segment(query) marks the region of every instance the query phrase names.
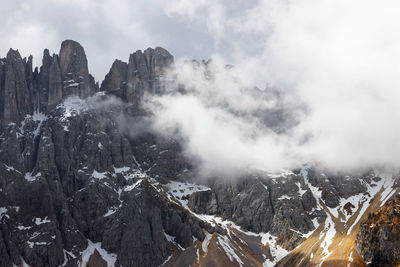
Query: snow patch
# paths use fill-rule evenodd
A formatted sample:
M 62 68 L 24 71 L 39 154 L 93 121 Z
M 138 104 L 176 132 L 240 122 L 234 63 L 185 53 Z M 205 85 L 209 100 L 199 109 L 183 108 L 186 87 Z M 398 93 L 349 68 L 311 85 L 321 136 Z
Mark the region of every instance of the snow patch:
M 248 231 L 243 230 L 237 225 L 233 221 L 224 220 L 220 217 L 212 215 L 199 214 L 195 213 L 188 209 L 192 214 L 200 219 L 209 223 L 214 226 L 218 225 L 219 226 L 224 228 L 227 232 L 228 236 L 231 236 L 231 232 L 230 228 L 233 228 L 249 236 L 253 236 L 260 237 L 260 240 L 263 245 L 268 245 L 273 259 L 272 261 L 268 259 L 264 262 L 263 266 L 273 266 L 290 252 L 284 249 L 276 243 L 277 238 L 269 233 L 256 233 Z M 211 239 L 211 235 L 207 235 L 205 240 L 203 241 L 202 246 L 203 251 L 207 252 L 207 247 L 209 243 L 209 239 Z
M 181 250 L 183 251 L 184 249 L 180 244 L 175 241 L 175 237 L 167 234 L 167 233 L 164 232 L 164 234 L 167 240 L 168 241 L 172 243 Z
M 322 190 L 318 188 L 313 186 L 308 180 L 308 169 L 306 169 L 310 167 L 311 166 L 305 165 L 301 170 L 301 172 L 300 172 L 303 177 L 305 184 L 308 186 L 312 193 L 316 201 L 319 208 L 322 209 L 321 204 L 320 206 L 320 201 L 322 193 Z
M 107 213 L 104 214 L 104 217 L 107 217 L 113 214 L 118 210 L 114 208 L 110 208 L 107 212 Z
M 132 190 L 143 181 L 143 179 L 139 179 L 138 181 L 131 185 L 126 186 L 124 189 L 124 191 L 130 191 Z
M 319 219 L 316 218 L 312 219 L 313 225 L 315 229 L 317 229 L 319 225 L 318 220 Z
M 260 233 L 261 237 L 261 242 L 265 247 L 268 243 L 269 246 L 275 246 L 276 244 L 276 240 L 277 238 L 269 233 Z
M 102 172 L 98 172 L 95 170 L 93 170 L 92 177 L 96 178 L 97 179 L 102 179 L 106 178 L 106 173 L 108 172 L 104 172 L 100 173 Z
M 38 112 L 37 111 L 33 113 L 32 118 L 34 121 L 38 122 L 38 125 L 34 132 L 33 132 L 35 137 L 40 133 L 40 129 L 43 122 L 44 121 L 48 119 L 48 118 L 44 113 Z
M 40 225 L 45 223 L 49 223 L 51 222 L 48 218 L 47 216 L 43 219 L 37 217 L 32 220 L 36 225 Z
M 82 260 L 80 264 L 81 267 L 85 267 L 90 258 L 90 257 L 94 252 L 96 248 L 97 250 L 101 256 L 107 263 L 107 267 L 115 266 L 116 258 L 117 260 L 117 255 L 112 253 L 108 253 L 105 249 L 101 248 L 101 244 L 100 242 L 96 243 L 91 242 L 93 241 L 88 240 L 88 246 L 85 250 L 81 252 Z
M 324 260 L 333 252 L 329 252 L 329 246 L 333 243 L 333 239 L 336 234 L 335 224 L 334 223 L 330 215 L 328 213 L 325 222 L 325 228 L 321 231 L 320 238 L 324 237 L 323 241 L 321 243 L 321 248 L 323 248 L 322 255 L 326 255 L 320 260 Z
M 217 241 L 218 239 L 218 242 L 224 250 L 226 253 L 226 254 L 230 260 L 232 262 L 236 261 L 240 266 L 243 266 L 243 262 L 230 245 L 230 242 L 227 236 L 218 236 Z
M 8 209 L 4 207 L 0 207 L 0 220 L 3 216 L 3 214 L 6 214 L 8 210 L 6 210 Z M 9 215 L 4 215 L 7 216 Z
M 65 99 L 63 103 L 57 105 L 57 108 L 65 110 L 64 111 L 62 117 L 59 119 L 63 122 L 67 122 L 68 118 L 76 116 L 85 111 L 88 110 L 88 105 L 87 101 L 83 100 L 77 96 L 71 96 L 66 99 Z M 64 125 L 64 127 L 63 125 L 64 131 L 68 131 L 68 126 Z
M 301 188 L 301 184 L 298 182 L 296 182 L 296 184 L 298 187 L 299 188 L 298 193 L 300 196 L 301 198 L 307 191 L 308 190 L 304 190 Z
M 350 234 L 354 227 L 359 221 L 369 206 L 369 203 L 371 199 L 383 189 L 383 191 L 381 195 L 381 207 L 387 199 L 384 197 L 388 197 L 391 193 L 393 189 L 392 188 L 394 181 L 393 175 L 392 174 L 382 173 L 375 171 L 376 175 L 381 178 L 381 180 L 377 182 L 371 182 L 370 184 L 364 181 L 362 181 L 367 187 L 367 191 L 369 195 L 370 196 L 365 196 L 365 201 L 361 203 L 361 208 L 356 219 L 347 232 L 348 236 Z
M 66 88 L 71 87 L 75 87 L 79 86 L 79 83 L 75 82 L 70 84 L 69 84 L 64 87 Z
M 32 228 L 31 226 L 17 226 L 17 229 L 22 230 L 28 230 Z
M 348 260 L 350 263 L 354 261 L 353 256 L 353 251 L 352 251 L 349 256 Z
M 126 174 L 124 177 L 127 181 L 131 179 L 149 179 L 149 176 L 145 173 L 139 170 L 135 169 L 136 170 L 131 170 L 134 172 Z
M 25 177 L 25 179 L 29 182 L 35 181 L 37 178 L 41 176 L 41 173 L 40 172 L 35 175 L 32 175 L 32 172 L 27 172 L 24 177 Z
M 210 242 L 211 238 L 212 240 L 212 235 L 207 232 L 206 233 L 205 232 L 206 236 L 202 243 L 202 250 L 204 253 L 204 255 L 207 255 L 208 251 L 208 246 Z
M 181 204 L 183 206 L 186 208 L 188 203 L 187 197 L 196 192 L 202 191 L 206 191 L 211 190 L 210 188 L 202 185 L 198 185 L 190 183 L 184 183 L 175 181 L 171 181 L 167 186 L 169 189 L 169 193 L 177 199 Z
M 360 194 L 352 196 L 346 199 L 342 198 L 341 197 L 339 205 L 342 212 L 345 217 L 344 222 L 347 222 L 350 217 L 359 209 L 359 206 L 367 200 L 367 196 L 365 194 L 361 193 Z M 349 207 L 349 208 L 351 211 L 350 215 L 347 210 L 344 209 L 344 206 L 348 203 L 355 207 Z
M 172 257 L 172 255 L 169 255 L 167 259 L 159 266 L 161 266 L 165 265 Z
M 385 204 L 387 200 L 391 197 L 396 190 L 392 188 L 394 183 L 394 179 L 393 175 L 389 174 L 381 174 L 380 176 L 384 181 L 382 188 L 383 188 L 383 192 L 382 192 L 380 200 L 381 204 L 381 207 Z
M 291 199 L 291 197 L 287 195 L 283 195 L 276 200 L 278 200 Z
M 17 172 L 21 174 L 21 172 L 20 172 L 13 167 L 11 166 L 7 166 L 9 165 L 4 164 L 6 168 L 6 169 L 8 172 L 12 171 Z
M 268 190 L 267 184 L 266 186 L 265 184 L 261 182 L 261 183 L 265 189 L 267 192 Z
M 277 244 L 277 237 L 274 236 L 269 233 L 260 233 L 261 237 L 261 242 L 264 246 L 268 244 L 273 260 L 267 259 L 263 264 L 263 266 L 275 266 L 277 262 L 278 262 L 287 255 L 290 253 L 286 250 Z
M 20 208 L 19 206 L 12 206 L 13 210 L 14 208 L 16 212 L 19 212 Z
M 114 170 L 114 173 L 122 173 L 126 172 L 130 170 L 130 167 L 125 167 L 117 168 L 113 166 Z
M 338 209 L 341 207 L 331 208 L 327 206 L 326 207 L 332 215 L 336 218 L 340 217 L 339 216 L 339 214 Z
M 41 242 L 37 242 L 27 241 L 28 246 L 31 248 L 33 248 L 35 246 L 44 246 L 49 245 L 52 243 Z
M 33 132 L 35 137 L 39 135 L 42 123 L 48 119 L 48 117 L 43 113 L 36 111 L 31 115 L 26 115 L 24 119 L 21 123 L 21 127 L 19 129 L 20 134 L 22 135 L 26 132 L 24 130 L 27 120 L 32 120 L 35 122 L 37 122 L 37 126 L 35 130 Z
M 22 256 L 20 257 L 22 262 L 22 267 L 29 267 L 31 266 L 27 264 Z
M 266 175 L 270 178 L 283 178 L 293 174 L 293 172 L 289 170 L 280 170 L 282 171 L 272 172 L 267 172 Z

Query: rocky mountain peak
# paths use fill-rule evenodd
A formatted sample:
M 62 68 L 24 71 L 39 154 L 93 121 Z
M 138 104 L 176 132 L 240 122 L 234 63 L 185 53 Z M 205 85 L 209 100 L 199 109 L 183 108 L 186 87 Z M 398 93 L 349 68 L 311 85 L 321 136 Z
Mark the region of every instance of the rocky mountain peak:
M 78 42 L 71 40 L 66 40 L 62 42 L 59 55 L 60 55 L 60 67 L 62 75 L 66 75 L 67 73 L 74 72 L 84 74 L 88 74 L 87 60 L 86 55 L 84 49 Z
M 127 77 L 128 69 L 128 65 L 127 63 L 117 59 L 112 65 L 110 70 L 105 77 L 101 85 L 102 90 L 105 90 L 107 93 L 112 94 L 121 98 L 124 98 L 124 96 L 126 89 Z
M 0 78 L 0 118 L 3 124 L 20 121 L 35 110 L 46 112 L 52 109 L 64 99 L 72 95 L 76 95 L 82 98 L 86 98 L 96 92 L 98 88 L 95 83 L 94 78 L 89 74 L 88 63 L 84 49 L 77 41 L 67 40 L 61 44 L 60 55 L 55 54 L 51 55 L 48 49 L 43 50 L 42 66 L 38 69 L 33 70 L 33 56 L 22 59 L 18 50 L 10 49 L 7 54 L 6 58 L 1 59 Z
M 15 50 L 13 49 L 11 47 L 7 53 L 7 57 L 6 55 L 7 60 L 19 60 L 23 61 L 22 60 L 21 56 L 18 50 Z
M 5 123 L 14 122 L 22 119 L 27 113 L 31 113 L 33 110 L 31 99 L 31 95 L 29 91 L 25 69 L 26 61 L 24 62 L 18 50 L 10 49 L 7 54 L 2 70 L 1 68 L 2 74 L 0 77 L 0 94 L 2 97 L 2 101 L 0 101 L 1 106 L 0 107 L 2 116 Z
M 148 48 L 145 52 L 145 54 L 148 53 L 151 55 L 151 68 L 152 66 L 151 73 L 155 76 L 164 75 L 166 70 L 173 65 L 174 59 L 173 57 L 168 51 L 161 47 L 156 47 L 154 50 L 150 48 L 150 52 Z
M 88 63 L 84 49 L 78 42 L 71 40 L 66 40 L 62 42 L 60 51 L 59 56 L 59 60 L 61 75 L 63 82 L 63 96 L 78 95 L 82 97 L 86 97 L 90 95 L 94 92 L 94 82 L 92 85 L 90 80 L 88 68 Z
M 118 60 L 114 62 L 109 72 L 106 76 L 100 89 L 120 97 L 127 102 L 139 105 L 140 101 L 145 93 L 158 94 L 163 91 L 163 77 L 169 68 L 173 66 L 174 60 L 173 56 L 165 49 L 157 46 L 155 49 L 151 48 L 147 48 L 143 53 L 142 50 L 138 50 L 130 55 L 128 63 Z
M 104 94 L 95 94 L 98 88 L 89 72 L 85 51 L 79 43 L 67 39 L 61 46 L 60 54 L 52 54 L 45 48 L 41 68 L 32 70 L 32 57 L 22 58 L 17 50 L 11 50 L 0 62 L 0 266 L 189 266 L 363 266 L 369 262 L 376 266 L 398 261 L 400 198 L 388 202 L 400 192 L 400 176 L 372 170 L 364 174 L 352 173 L 333 173 L 309 164 L 295 170 L 283 170 L 277 173 L 251 170 L 232 180 L 215 177 L 197 179 L 196 162 L 186 156 L 178 135 L 166 138 L 147 126 L 148 114 L 137 108 L 144 94 L 162 94 L 169 79 L 168 72 L 174 63 L 174 57 L 161 46 L 131 53 L 128 63 L 116 59 L 101 85 Z M 202 68 L 211 79 L 212 73 L 207 67 L 210 61 L 189 61 L 195 66 Z M 127 102 L 123 107 L 108 98 L 113 94 Z M 267 92 L 254 88 L 254 97 L 264 97 Z M 261 110 L 266 120 L 277 116 Z
M 0 116 L 5 123 L 21 121 L 27 114 L 32 114 L 34 110 L 46 112 L 51 110 L 64 99 L 74 95 L 84 98 L 94 94 L 100 88 L 88 71 L 88 62 L 84 48 L 77 42 L 73 40 L 64 40 L 61 45 L 59 54 L 51 54 L 47 48 L 43 52 L 42 65 L 39 70 L 32 71 L 33 57 L 23 59 L 17 50 L 9 49 L 6 58 L 1 60 L 0 79 Z M 138 50 L 130 55 L 128 63 L 116 59 L 101 85 L 101 90 L 117 96 L 128 103 L 132 103 L 138 106 L 145 93 L 158 94 L 162 92 L 164 88 L 163 78 L 166 74 L 168 69 L 173 66 L 174 58 L 166 49 L 159 47 L 147 49 L 143 52 Z

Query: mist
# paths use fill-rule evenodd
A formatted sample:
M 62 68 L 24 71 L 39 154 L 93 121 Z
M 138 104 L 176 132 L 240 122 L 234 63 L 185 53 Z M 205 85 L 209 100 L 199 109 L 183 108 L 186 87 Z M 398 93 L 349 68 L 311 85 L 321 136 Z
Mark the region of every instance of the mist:
M 252 168 L 270 171 L 295 168 L 307 162 L 314 162 L 334 170 L 355 170 L 374 167 L 396 169 L 400 168 L 400 110 L 398 103 L 400 96 L 400 19 L 397 13 L 400 3 L 393 0 L 382 2 L 372 1 L 282 0 L 202 0 L 198 1 L 182 0 L 161 1 L 157 0 L 117 0 L 118 4 L 101 1 L 54 1 L 42 0 L 33 5 L 29 0 L 5 3 L 4 22 L 0 47 L 4 54 L 10 47 L 18 48 L 26 56 L 32 49 L 36 65 L 40 63 L 44 46 L 52 52 L 58 51 L 60 41 L 69 38 L 79 40 L 87 50 L 90 70 L 100 82 L 115 57 L 123 59 L 131 52 L 149 47 L 161 46 L 169 50 L 178 59 L 168 75 L 174 80 L 165 96 L 147 96 L 146 107 L 153 117 L 137 121 L 122 114 L 118 119 L 120 128 L 132 136 L 142 134 L 142 129 L 150 127 L 159 134 L 181 140 L 185 154 L 200 163 L 201 172 L 207 175 L 214 173 L 233 173 Z M 212 58 L 208 64 L 195 64 L 189 60 L 201 57 Z M 63 16 L 67 9 L 69 16 Z
M 168 94 L 148 99 L 147 107 L 154 114 L 152 127 L 164 135 L 180 134 L 183 138 L 185 152 L 200 161 L 203 173 L 231 173 L 250 168 L 271 171 L 294 168 L 308 162 L 315 162 L 333 170 L 356 170 L 373 167 L 396 169 L 400 168 L 400 108 L 398 104 L 400 79 L 400 19 L 396 13 L 400 4 L 395 1 L 380 2 L 370 1 L 333 1 L 308 0 L 304 1 L 260 1 L 241 12 L 227 17 L 228 11 L 221 1 L 216 2 L 217 11 L 210 12 L 215 2 L 203 1 L 201 5 L 195 5 L 188 1 L 173 1 L 168 9 L 169 15 L 184 21 L 202 23 L 214 34 L 214 41 L 218 44 L 230 42 L 235 45 L 229 61 L 220 53 L 215 54 L 209 64 L 194 64 L 180 60 L 169 75 L 177 81 L 173 88 L 179 85 L 185 88 L 184 93 L 173 91 Z

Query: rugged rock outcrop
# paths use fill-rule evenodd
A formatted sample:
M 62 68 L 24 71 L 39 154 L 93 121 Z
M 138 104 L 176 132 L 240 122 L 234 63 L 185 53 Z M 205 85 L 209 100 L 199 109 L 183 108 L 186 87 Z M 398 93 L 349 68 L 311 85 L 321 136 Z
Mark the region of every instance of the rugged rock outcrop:
M 157 180 L 151 178 L 140 169 L 143 150 L 128 140 L 115 124 L 116 118 L 122 111 L 119 106 L 109 110 L 89 108 L 92 103 L 72 96 L 45 115 L 41 113 L 26 117 L 21 126 L 10 124 L 2 134 L 0 161 L 0 203 L 1 207 L 0 230 L 2 238 L 0 242 L 0 266 L 21 265 L 25 262 L 31 266 L 57 266 L 65 263 L 75 266 L 81 253 L 90 247 L 92 243 L 101 242 L 102 246 L 119 265 L 126 266 L 159 266 L 172 252 L 172 248 L 166 236 L 173 236 L 178 245 L 184 248 L 192 245 L 194 236 L 197 240 L 203 240 L 205 236 L 204 231 L 215 231 L 208 223 L 200 220 L 178 205 L 170 201 Z M 135 111 L 123 110 L 125 114 L 131 112 L 135 117 Z M 159 176 L 163 177 L 163 172 L 158 172 Z M 147 142 L 153 142 L 151 136 Z M 98 103 L 101 99 L 92 100 Z
M 101 89 L 106 91 L 108 93 L 116 96 L 122 99 L 126 98 L 125 97 L 127 86 L 128 64 L 120 60 L 115 60 L 108 74 L 106 75 L 104 80 L 101 85 Z
M 54 54 L 53 53 L 52 62 L 49 69 L 48 78 L 48 89 L 49 87 L 48 94 L 48 98 L 47 105 L 51 107 L 53 107 L 60 102 L 63 96 L 63 86 L 61 76 L 62 78 L 62 76 L 59 64 L 58 56 Z
M 86 56 L 83 47 L 77 42 L 71 40 L 67 40 L 62 43 L 60 51 L 60 56 L 54 54 L 50 56 L 48 48 L 44 50 L 42 62 L 42 66 L 38 69 L 33 70 L 32 61 L 32 56 L 23 59 L 17 50 L 10 49 L 6 58 L 0 60 L 0 118 L 2 123 L 18 122 L 24 119 L 26 115 L 32 115 L 34 111 L 46 111 L 52 109 L 64 99 L 71 95 L 77 95 L 84 98 L 94 94 L 98 89 L 93 77 L 89 74 Z
M 49 90 L 50 92 L 49 84 L 50 78 L 49 76 L 50 70 L 53 60 L 52 55 L 51 57 L 48 49 L 44 49 L 43 53 L 42 64 L 39 71 L 38 72 L 38 85 L 37 89 L 36 98 L 34 99 L 39 99 L 38 104 L 39 110 L 44 111 L 46 111 L 48 100 Z
M 129 62 L 128 64 L 119 60 L 115 61 L 105 79 L 101 85 L 101 90 L 118 96 L 127 102 L 139 105 L 142 98 L 145 93 L 158 94 L 164 90 L 165 82 L 164 77 L 166 74 L 167 70 L 173 66 L 174 58 L 168 51 L 160 47 L 156 47 L 155 49 L 149 48 L 143 52 L 139 50 L 129 56 Z
M 365 262 L 369 263 L 369 266 L 397 266 L 400 262 L 400 197 L 399 195 L 378 210 L 377 212 L 368 214 L 367 220 L 361 224 L 359 234 L 357 235 L 356 246 L 359 253 L 363 258 Z
M 228 177 L 214 177 L 203 180 L 196 180 L 196 163 L 184 155 L 179 136 L 166 138 L 152 130 L 148 123 L 149 117 L 145 110 L 138 108 L 145 94 L 162 94 L 169 81 L 168 69 L 173 67 L 173 57 L 163 48 L 148 49 L 131 54 L 128 63 L 116 60 L 103 81 L 100 93 L 89 72 L 85 52 L 78 43 L 67 39 L 62 45 L 58 56 L 44 49 L 42 66 L 33 70 L 32 57 L 23 60 L 17 51 L 11 49 L 6 58 L 0 60 L 0 266 L 78 266 L 161 266 L 186 266 L 196 264 L 203 266 L 255 266 L 276 264 L 291 251 L 308 241 L 312 243 L 307 256 L 297 253 L 281 263 L 311 264 L 324 262 L 335 251 L 329 246 L 343 244 L 334 237 L 350 236 L 357 229 L 359 213 L 384 190 L 387 198 L 400 184 L 400 180 L 382 178 L 373 172 L 362 174 L 331 174 L 305 165 L 301 169 L 274 174 L 251 170 L 233 180 Z M 361 255 L 376 255 L 375 250 L 364 241 L 371 237 L 390 252 L 398 248 L 390 240 L 393 226 L 380 223 L 377 232 L 383 232 L 376 239 L 369 226 L 364 226 L 359 240 Z M 276 131 L 289 123 L 274 123 L 281 118 L 274 112 L 260 110 L 260 120 Z M 266 97 L 261 90 L 253 89 L 254 97 Z M 116 96 L 127 102 L 122 105 L 109 96 Z M 211 80 L 213 73 L 205 73 Z
M 96 91 L 94 82 L 94 78 L 89 74 L 88 68 L 88 64 L 85 52 L 83 48 L 79 43 L 72 40 L 66 40 L 62 42 L 60 51 L 59 56 L 59 61 L 61 73 L 63 84 L 63 96 L 66 97 L 72 95 L 77 95 L 83 98 L 87 97 L 91 95 Z
M 27 65 L 26 60 L 22 60 L 20 53 L 16 50 L 10 49 L 6 58 L 2 60 L 2 72 L 0 84 L 1 84 L 0 88 L 1 90 L 0 94 L 1 102 L 2 118 L 5 123 L 18 121 L 24 118 L 25 114 L 32 113 L 33 109 L 31 94 L 28 85 L 27 80 L 30 81 L 29 85 L 31 85 L 32 80 L 28 80 L 33 76 L 26 76 L 26 67 Z M 28 65 L 31 66 L 32 60 L 31 58 Z
M 307 233 L 315 229 L 314 225 L 312 221 L 315 217 L 320 223 L 327 217 L 324 213 L 317 209 L 317 204 L 309 189 L 301 189 L 306 188 L 303 177 L 293 174 L 280 179 L 271 179 L 266 175 L 259 174 L 257 177 L 246 177 L 234 183 L 221 183 L 217 181 L 208 184 L 213 190 L 196 192 L 190 196 L 188 205 L 194 212 L 216 215 L 231 219 L 246 230 L 254 232 L 269 232 L 278 237 L 278 243 L 288 249 L 292 249 L 302 241 L 302 236 L 297 234 L 289 229 L 294 229 L 302 233 Z

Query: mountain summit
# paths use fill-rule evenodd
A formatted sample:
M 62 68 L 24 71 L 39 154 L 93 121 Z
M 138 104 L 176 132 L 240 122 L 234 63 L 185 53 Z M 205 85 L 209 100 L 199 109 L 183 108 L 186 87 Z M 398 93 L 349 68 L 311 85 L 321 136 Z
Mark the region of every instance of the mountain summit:
M 161 135 L 149 125 L 152 113 L 140 106 L 145 95 L 163 95 L 172 83 L 168 73 L 174 66 L 174 58 L 167 50 L 157 47 L 131 53 L 128 63 L 116 59 L 100 87 L 88 70 L 88 61 L 83 47 L 75 41 L 67 40 L 62 43 L 59 54 L 50 55 L 45 48 L 41 67 L 33 70 L 32 56 L 23 59 L 18 51 L 10 49 L 6 58 L 0 59 L 0 266 L 317 266 L 357 266 L 389 264 L 399 261 L 397 227 L 390 223 L 391 218 L 398 220 L 395 208 L 399 200 L 390 201 L 400 193 L 400 176 L 396 173 L 384 173 L 374 170 L 362 174 L 332 173 L 310 163 L 297 169 L 272 173 L 256 170 L 247 170 L 234 179 L 214 176 L 198 179 L 198 160 L 189 157 L 181 144 L 182 137 Z M 264 91 L 253 89 L 258 97 L 264 97 Z M 381 260 L 389 254 L 391 262 Z M 272 119 L 276 121 L 282 118 L 274 114 Z

